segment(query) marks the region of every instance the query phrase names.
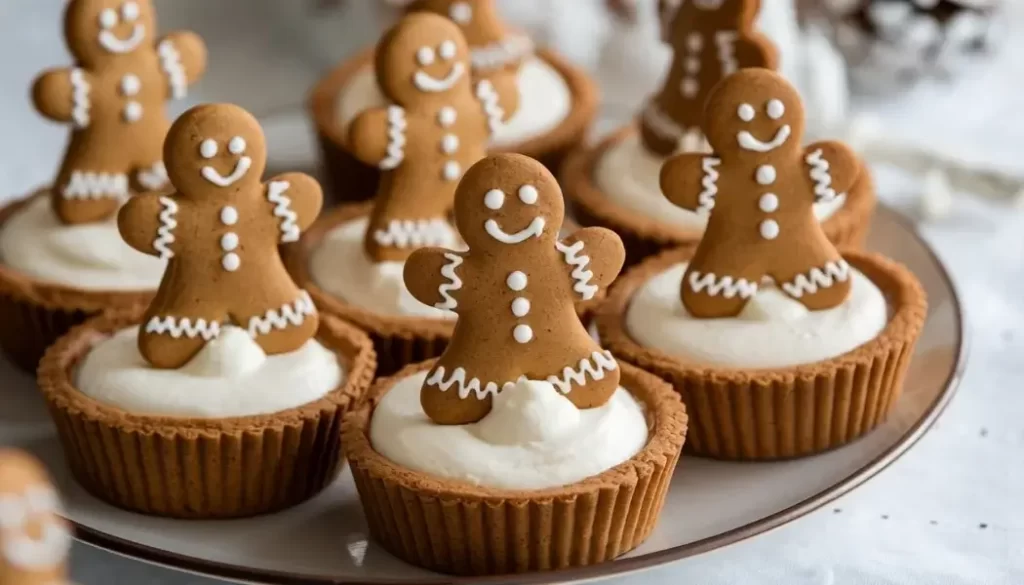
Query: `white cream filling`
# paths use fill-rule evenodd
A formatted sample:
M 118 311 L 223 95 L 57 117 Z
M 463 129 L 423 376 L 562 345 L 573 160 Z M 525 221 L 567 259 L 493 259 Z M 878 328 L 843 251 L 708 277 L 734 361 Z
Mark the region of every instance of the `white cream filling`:
M 680 263 L 657 275 L 638 289 L 626 312 L 625 323 L 629 335 L 639 344 L 694 363 L 741 368 L 776 368 L 812 363 L 840 356 L 877 337 L 888 323 L 888 306 L 882 291 L 861 273 L 851 268 L 852 287 L 849 297 L 838 307 L 821 311 L 811 311 L 773 286 L 762 286 L 737 318 L 696 319 L 689 315 L 680 299 L 680 285 L 687 266 Z
M 0 227 L 0 260 L 10 268 L 39 280 L 90 290 L 140 291 L 158 288 L 166 265 L 164 260 L 135 251 L 123 241 L 117 227 L 116 216 L 101 222 L 73 225 L 63 225 L 53 211 L 48 197 L 40 196 L 30 201 Z
M 649 152 L 642 144 L 639 133 L 631 133 L 623 139 L 610 146 L 595 166 L 594 179 L 597 187 L 611 201 L 622 207 L 650 218 L 656 218 L 663 222 L 682 229 L 703 231 L 707 224 L 707 216 L 675 206 L 663 195 L 659 184 L 661 168 L 666 159 Z M 828 202 L 814 204 L 815 215 L 822 221 L 832 216 L 843 207 L 846 197 L 842 196 Z
M 547 133 L 559 126 L 571 114 L 573 99 L 570 87 L 559 71 L 540 58 L 532 57 L 524 60 L 519 72 L 518 82 L 520 97 L 519 108 L 510 120 L 499 126 L 491 141 L 492 145 L 498 147 L 514 145 Z M 388 105 L 377 84 L 374 69 L 368 65 L 355 74 L 340 95 L 337 105 L 337 113 L 339 124 L 345 127 L 360 113 L 368 109 Z
M 312 255 L 309 268 L 311 278 L 320 288 L 350 304 L 380 315 L 422 317 L 455 320 L 455 313 L 422 304 L 414 298 L 405 285 L 403 276 L 404 262 L 386 262 L 376 263 L 366 254 L 363 241 L 369 218 L 363 217 L 337 226 L 326 235 Z M 436 245 L 450 249 L 458 247 L 458 238 L 454 230 L 449 228 L 447 241 Z
M 465 425 L 436 425 L 424 414 L 420 402 L 420 390 L 426 371 L 398 381 L 374 409 L 370 425 L 370 439 L 374 450 L 397 464 L 410 469 L 457 481 L 498 489 L 541 489 L 571 484 L 601 473 L 633 457 L 646 445 L 649 432 L 643 406 L 626 390 L 620 387 L 605 406 L 580 411 L 548 382 L 523 381 L 496 395 L 491 413 L 479 422 Z
M 222 327 L 219 337 L 208 343 L 192 361 L 176 371 L 152 368 L 141 355 L 137 347 L 138 328 L 125 329 L 98 344 L 89 351 L 76 373 L 76 387 L 82 393 L 102 403 L 136 414 L 182 417 L 217 418 L 273 414 L 319 400 L 342 384 L 346 374 L 335 353 L 313 340 L 291 353 L 267 356 L 246 331 L 239 327 Z

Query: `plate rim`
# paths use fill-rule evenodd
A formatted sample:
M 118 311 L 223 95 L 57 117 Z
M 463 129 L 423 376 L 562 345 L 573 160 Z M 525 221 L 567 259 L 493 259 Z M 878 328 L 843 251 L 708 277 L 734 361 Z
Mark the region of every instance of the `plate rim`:
M 849 493 L 883 471 L 909 451 L 932 427 L 945 410 L 959 389 L 970 353 L 970 333 L 960 291 L 945 264 L 912 221 L 888 205 L 880 204 L 877 211 L 886 214 L 918 241 L 938 268 L 941 278 L 950 291 L 957 324 L 955 364 L 943 385 L 943 389 L 918 420 L 890 447 L 854 472 L 828 488 L 785 509 L 756 521 L 697 541 L 642 555 L 590 566 L 543 572 L 480 577 L 426 576 L 419 582 L 428 585 L 494 585 L 513 582 L 524 585 L 550 585 L 603 579 L 640 572 L 729 546 L 774 530 L 813 512 Z M 67 518 L 77 541 L 116 555 L 194 575 L 231 581 L 275 585 L 409 585 L 411 581 L 382 579 L 354 580 L 253 568 L 196 558 L 138 543 L 90 527 Z

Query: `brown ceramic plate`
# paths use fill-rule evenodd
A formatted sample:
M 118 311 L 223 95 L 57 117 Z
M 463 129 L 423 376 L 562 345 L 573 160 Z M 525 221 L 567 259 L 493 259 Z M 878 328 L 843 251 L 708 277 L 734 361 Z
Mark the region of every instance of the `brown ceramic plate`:
M 625 558 L 594 567 L 505 578 L 462 579 L 440 576 L 400 563 L 370 540 L 348 471 L 320 497 L 292 510 L 263 518 L 226 522 L 194 522 L 153 519 L 117 510 L 98 501 L 70 482 L 43 405 L 29 390 L 32 380 L 0 363 L 0 444 L 21 444 L 46 459 L 66 494 L 67 516 L 74 523 L 79 540 L 126 556 L 195 573 L 243 581 L 280 584 L 514 583 L 535 584 L 575 582 L 629 573 L 707 552 L 776 528 L 809 513 L 862 484 L 907 452 L 936 421 L 956 389 L 967 358 L 961 304 L 947 272 L 914 229 L 891 210 L 880 208 L 867 248 L 884 253 L 912 268 L 929 294 L 929 316 L 906 380 L 906 389 L 889 420 L 874 432 L 850 445 L 812 458 L 753 465 L 684 458 L 679 465 L 659 525 L 647 542 Z

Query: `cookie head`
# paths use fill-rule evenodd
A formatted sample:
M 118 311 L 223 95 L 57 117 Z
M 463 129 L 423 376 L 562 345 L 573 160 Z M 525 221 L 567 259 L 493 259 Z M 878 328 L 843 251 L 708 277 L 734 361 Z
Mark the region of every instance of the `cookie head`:
M 736 152 L 742 155 L 755 155 L 760 156 L 782 150 L 801 148 L 805 125 L 805 111 L 797 90 L 779 75 L 769 70 L 751 68 L 742 70 L 723 80 L 708 97 L 704 118 L 705 134 L 716 153 Z
M 705 30 L 711 35 L 718 29 L 744 30 L 754 23 L 760 8 L 760 0 L 676 0 L 676 8 L 669 7 L 672 13 L 680 17 L 674 21 L 676 30 L 683 28 L 685 34 L 698 30 Z
M 455 218 L 458 229 L 470 248 L 502 250 L 510 246 L 554 245 L 564 217 L 564 201 L 556 180 L 542 164 L 525 156 L 513 153 L 488 156 L 469 169 L 458 187 L 455 198 Z
M 155 12 L 150 0 L 70 0 L 65 13 L 65 35 L 70 51 L 79 63 L 85 66 L 95 65 L 105 59 L 135 54 L 141 47 L 153 44 L 156 33 Z
M 210 104 L 196 107 L 183 114 L 171 127 L 164 145 L 164 157 L 170 180 L 182 197 L 200 197 L 218 192 L 230 192 L 253 187 L 261 182 L 266 163 L 266 144 L 264 135 L 258 121 L 241 107 L 227 104 Z
M 423 12 L 407 15 L 383 37 L 379 44 L 376 58 L 377 78 L 383 93 L 392 100 L 405 106 L 421 100 L 446 99 L 454 91 L 470 91 L 470 52 L 464 35 L 458 26 L 446 18 L 430 13 Z
M 19 451 L 0 449 L 0 584 L 62 582 L 54 578 L 63 574 L 71 540 L 65 521 L 58 515 L 60 510 L 59 498 L 42 466 L 33 458 Z

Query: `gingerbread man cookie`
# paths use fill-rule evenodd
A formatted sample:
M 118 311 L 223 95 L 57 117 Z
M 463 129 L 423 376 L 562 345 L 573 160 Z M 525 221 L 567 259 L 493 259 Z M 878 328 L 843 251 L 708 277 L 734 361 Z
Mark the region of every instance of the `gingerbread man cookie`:
M 663 194 L 676 205 L 700 213 L 710 213 L 708 227 L 685 274 L 682 285 L 682 302 L 692 315 L 699 318 L 731 317 L 739 314 L 765 278 L 770 278 L 789 296 L 812 310 L 828 309 L 842 303 L 850 290 L 849 267 L 826 237 L 813 211 L 814 203 L 835 200 L 854 185 L 861 167 L 852 149 L 839 142 L 821 142 L 802 147 L 805 122 L 804 108 L 797 91 L 776 73 L 763 69 L 748 69 L 732 75 L 717 86 L 709 98 L 703 129 L 715 153 L 708 155 L 693 153 L 677 155 L 662 166 L 660 181 Z
M 469 49 L 458 26 L 445 18 L 430 13 L 417 13 L 406 16 L 381 39 L 376 56 L 377 77 L 383 93 L 394 105 L 364 112 L 353 121 L 349 130 L 349 143 L 355 156 L 382 169 L 383 173 L 365 242 L 366 251 L 375 261 L 403 261 L 417 246 L 441 244 L 448 236 L 447 223 L 456 187 L 465 169 L 485 156 L 488 138 L 500 122 L 502 115 L 493 87 L 486 79 L 473 87 L 469 74 Z
M 156 296 L 148 310 L 139 337 L 140 352 L 154 367 L 170 369 L 184 365 L 219 333 L 222 323 L 231 322 L 246 329 L 267 354 L 287 353 L 300 347 L 317 332 L 318 316 L 309 295 L 297 287 L 284 267 L 277 247 L 297 240 L 318 215 L 322 204 L 322 189 L 311 176 L 290 172 L 262 183 L 266 162 L 266 145 L 261 126 L 249 113 L 234 105 L 202 105 L 185 113 L 169 130 L 164 152 L 170 181 L 177 191 L 172 194 L 147 194 L 134 197 L 119 212 L 118 223 L 123 239 L 135 249 L 170 261 Z
M 61 507 L 59 497 L 42 465 L 28 454 L 10 449 L 0 449 L 0 585 L 51 585 L 64 583 L 67 575 L 67 559 L 71 544 L 71 536 L 66 522 L 59 516 Z
M 477 80 L 490 80 L 499 98 L 498 102 L 504 113 L 503 120 L 508 120 L 519 108 L 518 74 L 522 61 L 534 51 L 533 41 L 524 34 L 513 34 L 505 27 L 494 0 L 417 0 L 409 6 L 409 11 L 427 11 L 447 17 L 460 26 L 470 47 L 473 77 Z
M 425 304 L 455 311 L 459 316 L 451 342 L 427 378 L 420 395 L 425 413 L 440 424 L 463 424 L 479 420 L 490 411 L 493 395 L 522 378 L 549 381 L 580 409 L 603 405 L 618 387 L 618 369 L 610 353 L 601 350 L 578 319 L 574 302 L 591 299 L 615 279 L 624 262 L 624 246 L 616 234 L 604 228 L 583 228 L 561 242 L 557 237 L 564 217 L 563 195 L 554 177 L 540 163 L 521 155 L 504 154 L 487 157 L 469 170 L 456 192 L 455 220 L 470 251 L 463 253 L 426 247 L 415 252 L 405 264 L 404 281 L 413 295 Z
M 66 42 L 77 64 L 72 68 L 46 71 L 35 82 L 32 95 L 36 107 L 47 118 L 72 124 L 71 138 L 53 189 L 52 202 L 56 215 L 66 224 L 86 223 L 109 217 L 133 192 L 156 191 L 167 187 L 167 175 L 162 158 L 163 141 L 170 124 L 166 111 L 166 100 L 184 98 L 188 87 L 202 77 L 206 67 L 206 50 L 201 38 L 190 32 L 177 32 L 157 39 L 154 9 L 150 0 L 69 0 L 65 14 Z
M 641 116 L 641 135 L 647 150 L 666 157 L 676 151 L 681 141 L 696 134 L 699 128 L 707 96 L 719 81 L 740 69 L 750 67 L 775 68 L 777 60 L 775 46 L 765 37 L 753 31 L 761 0 L 694 0 L 682 3 L 662 0 L 660 4 L 666 39 L 675 52 L 663 89 L 648 103 Z

